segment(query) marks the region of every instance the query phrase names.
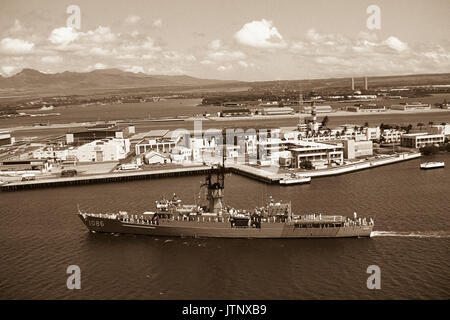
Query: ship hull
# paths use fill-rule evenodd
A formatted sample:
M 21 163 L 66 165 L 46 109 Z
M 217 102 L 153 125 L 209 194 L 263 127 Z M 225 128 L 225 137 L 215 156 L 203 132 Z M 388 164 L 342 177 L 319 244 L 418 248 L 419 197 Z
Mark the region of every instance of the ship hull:
M 335 227 L 313 228 L 299 228 L 292 224 L 280 223 L 262 223 L 260 228 L 244 227 L 236 228 L 232 228 L 229 222 L 208 222 L 186 221 L 159 221 L 159 225 L 153 224 L 147 224 L 124 222 L 120 220 L 107 218 L 95 217 L 80 214 L 79 217 L 91 232 L 116 233 L 132 234 L 156 236 L 183 237 L 216 238 L 337 238 L 360 237 L 370 237 L 374 225 L 363 225 Z

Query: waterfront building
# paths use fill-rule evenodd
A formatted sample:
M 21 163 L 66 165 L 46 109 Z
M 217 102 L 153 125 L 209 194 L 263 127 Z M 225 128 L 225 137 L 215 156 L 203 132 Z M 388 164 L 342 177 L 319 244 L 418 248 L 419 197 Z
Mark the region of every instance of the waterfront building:
M 355 158 L 371 156 L 373 155 L 373 143 L 371 140 L 367 141 L 344 140 L 343 140 L 344 148 L 344 155 L 345 159 L 355 159 Z
M 130 151 L 130 143 L 129 139 L 124 139 L 110 138 L 108 139 L 97 140 L 69 150 L 69 155 L 74 156 L 80 162 L 94 162 L 113 161 L 117 161 L 126 158 L 126 157 Z
M 52 168 L 52 164 L 48 160 L 44 159 L 26 159 L 24 160 L 8 160 L 0 161 L 0 172 L 16 173 L 20 173 L 33 171 L 41 173 L 46 173 Z
M 413 134 L 406 134 L 402 135 L 401 140 L 401 145 L 405 147 L 416 148 L 420 148 L 429 145 L 438 145 L 443 144 L 445 140 L 445 136 L 442 134 L 417 133 L 411 133 Z
M 380 139 L 383 141 L 389 143 L 396 143 L 401 141 L 401 138 L 404 133 L 404 131 L 402 131 L 394 129 L 385 129 L 381 132 Z
M 135 154 L 137 155 L 151 151 L 162 153 L 170 153 L 171 151 L 177 144 L 182 138 L 183 134 L 166 130 L 151 130 L 151 131 L 133 136 L 132 140 L 137 141 L 135 140 L 140 138 L 142 139 L 135 144 Z
M 152 151 L 145 153 L 144 156 L 144 162 L 147 164 L 164 164 L 169 163 L 171 162 L 169 157 L 165 155 L 158 152 Z
M 432 125 L 431 128 L 430 133 L 437 134 L 442 134 L 445 136 L 450 136 L 450 124 L 446 124 L 442 125 L 442 124 L 440 125 Z
M 292 152 L 292 165 L 296 168 L 300 168 L 301 163 L 304 161 L 311 161 L 313 164 L 318 163 L 325 163 L 329 165 L 333 163 L 338 164 L 343 164 L 344 159 L 343 144 L 341 143 L 329 144 L 303 141 L 299 141 L 288 150 Z
M 57 161 L 64 161 L 68 159 L 69 153 L 69 149 L 73 148 L 74 147 L 66 148 L 68 147 L 49 146 L 45 146 L 32 151 L 33 158 L 38 159 L 47 159 Z
M 175 163 L 181 164 L 192 161 L 192 149 L 181 145 L 178 145 L 172 149 L 170 155 L 170 159 Z

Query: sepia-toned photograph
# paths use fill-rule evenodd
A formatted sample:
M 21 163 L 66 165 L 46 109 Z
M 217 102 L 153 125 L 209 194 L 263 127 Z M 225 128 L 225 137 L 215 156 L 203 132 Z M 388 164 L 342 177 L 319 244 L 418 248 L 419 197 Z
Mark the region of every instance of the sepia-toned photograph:
M 296 310 L 307 300 L 450 300 L 450 2 L 446 0 L 314 0 L 116 0 L 0 0 L 0 300 L 144 300 L 165 311 L 167 319 L 276 319 L 280 308 Z

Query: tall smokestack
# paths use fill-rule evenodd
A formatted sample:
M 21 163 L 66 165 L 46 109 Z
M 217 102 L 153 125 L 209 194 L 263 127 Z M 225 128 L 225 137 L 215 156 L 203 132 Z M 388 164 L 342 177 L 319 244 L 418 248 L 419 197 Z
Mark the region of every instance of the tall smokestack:
M 351 88 L 353 92 L 355 89 L 354 79 L 352 76 L 351 81 Z
M 368 88 L 368 79 L 366 76 L 364 79 L 365 83 L 365 87 L 364 87 L 367 92 Z

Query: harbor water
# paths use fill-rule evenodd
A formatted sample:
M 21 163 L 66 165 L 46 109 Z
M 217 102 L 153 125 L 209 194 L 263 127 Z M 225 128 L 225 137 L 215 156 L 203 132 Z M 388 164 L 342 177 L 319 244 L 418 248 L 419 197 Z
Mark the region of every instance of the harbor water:
M 268 196 L 291 201 L 294 212 L 300 214 L 319 213 L 352 216 L 355 211 L 361 216 L 373 217 L 375 221 L 374 236 L 369 239 L 289 239 L 251 240 L 171 238 L 112 234 L 90 234 L 76 215 L 78 204 L 82 210 L 101 213 L 123 211 L 137 214 L 154 209 L 155 203 L 162 196 L 171 197 L 174 192 L 186 203 L 195 202 L 203 178 L 199 176 L 136 181 L 0 193 L 0 253 L 0 299 L 296 299 L 450 299 L 450 154 L 441 154 L 334 177 L 316 178 L 308 185 L 284 186 L 263 184 L 234 174 L 227 174 L 225 182 L 225 202 L 235 207 L 251 209 L 263 205 Z M 67 275 L 66 270 L 69 265 L 78 265 L 81 270 L 81 290 L 69 290 L 66 285 Z M 368 276 L 367 267 L 377 264 L 381 271 L 381 290 L 369 290 L 366 284 Z M 445 161 L 447 165 L 444 169 L 420 170 L 419 164 L 426 161 Z

